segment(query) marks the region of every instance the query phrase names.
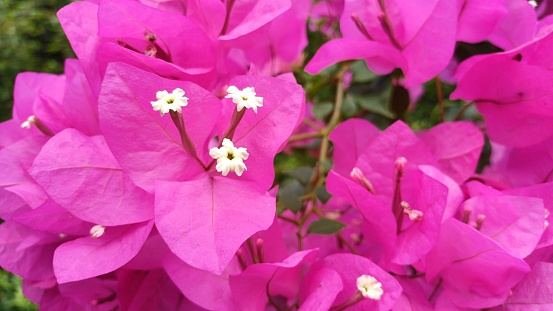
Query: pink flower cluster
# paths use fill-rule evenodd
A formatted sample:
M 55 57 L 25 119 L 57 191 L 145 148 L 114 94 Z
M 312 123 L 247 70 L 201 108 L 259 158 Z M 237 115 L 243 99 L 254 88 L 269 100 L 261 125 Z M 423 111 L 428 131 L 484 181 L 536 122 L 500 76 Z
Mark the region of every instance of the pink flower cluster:
M 547 2 L 519 0 L 427 0 L 330 0 L 313 3 L 309 0 L 91 0 L 72 3 L 58 12 L 59 20 L 78 58 L 66 60 L 64 75 L 21 73 L 15 82 L 13 118 L 0 124 L 0 241 L 0 267 L 23 277 L 23 293 L 44 310 L 549 310 L 553 305 L 553 229 L 548 225 L 553 203 L 553 53 L 553 22 Z M 316 23 L 331 37 L 304 67 L 310 75 L 343 61 L 361 59 L 376 74 L 404 73 L 395 82 L 412 89 L 438 76 L 457 85 L 450 98 L 474 103 L 485 122 L 446 122 L 415 134 L 404 121 L 397 121 L 382 131 L 365 119 L 353 118 L 339 123 L 339 109 L 326 124 L 312 119 L 303 89 L 291 73 L 304 63 L 308 24 Z M 298 210 L 277 210 L 277 193 L 283 185 L 275 184 L 274 157 L 283 150 L 293 153 L 299 142 L 290 140 L 292 134 L 304 135 L 310 126 L 322 130 L 309 138 L 322 138 L 321 156 L 310 181 L 312 190 L 324 183 L 332 198 L 324 202 L 310 195 Z M 454 51 L 458 42 L 475 43 L 486 40 L 504 51 L 456 61 Z M 491 162 L 482 173 L 475 173 L 487 135 L 491 143 Z M 329 141 L 333 142 L 331 170 L 323 168 Z M 326 225 L 340 228 L 317 231 Z

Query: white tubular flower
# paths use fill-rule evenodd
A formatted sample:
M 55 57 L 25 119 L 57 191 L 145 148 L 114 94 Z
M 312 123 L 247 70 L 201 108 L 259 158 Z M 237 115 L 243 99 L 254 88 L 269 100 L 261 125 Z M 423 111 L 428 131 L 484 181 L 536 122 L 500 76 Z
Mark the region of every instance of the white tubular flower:
M 162 116 L 172 110 L 176 112 L 182 113 L 182 107 L 187 106 L 189 98 L 185 97 L 185 91 L 179 88 L 175 88 L 170 95 L 166 90 L 156 92 L 157 101 L 150 101 L 154 111 L 160 111 L 161 116 Z
M 225 96 L 225 98 L 232 98 L 233 103 L 237 104 L 237 111 L 241 111 L 244 107 L 253 109 L 256 114 L 257 112 L 257 107 L 263 107 L 263 97 L 257 97 L 255 91 L 253 87 L 247 87 L 240 91 L 236 86 L 229 86 L 227 89 L 228 95 Z
M 230 139 L 225 138 L 222 143 L 222 147 L 220 148 L 215 147 L 210 149 L 209 154 L 211 157 L 217 160 L 216 170 L 222 173 L 223 176 L 225 176 L 231 171 L 235 172 L 237 176 L 241 176 L 245 170 L 247 170 L 246 166 L 243 161 L 247 159 L 249 155 L 246 148 L 236 148 Z
M 362 275 L 357 278 L 357 282 L 356 282 L 358 290 L 362 293 L 363 297 L 375 300 L 379 300 L 383 294 L 382 284 L 373 277 L 368 275 Z
M 32 116 L 28 117 L 28 119 L 21 124 L 21 128 L 28 129 L 29 129 L 31 128 L 31 124 L 35 123 L 36 118 L 33 114 Z

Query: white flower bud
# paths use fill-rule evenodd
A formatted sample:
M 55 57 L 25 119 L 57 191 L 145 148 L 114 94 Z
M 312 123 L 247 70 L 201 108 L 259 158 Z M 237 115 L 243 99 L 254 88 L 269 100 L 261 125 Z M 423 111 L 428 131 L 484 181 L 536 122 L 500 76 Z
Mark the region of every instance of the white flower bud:
M 105 231 L 105 227 L 101 225 L 96 225 L 91 228 L 90 233 L 92 238 L 97 238 L 102 237 Z

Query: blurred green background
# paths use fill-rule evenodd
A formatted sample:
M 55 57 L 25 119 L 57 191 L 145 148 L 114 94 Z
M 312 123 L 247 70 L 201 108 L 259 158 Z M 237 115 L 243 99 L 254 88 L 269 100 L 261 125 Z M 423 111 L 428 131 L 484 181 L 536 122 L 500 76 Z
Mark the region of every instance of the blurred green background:
M 58 73 L 63 73 L 63 62 L 65 58 L 75 57 L 57 19 L 56 13 L 59 9 L 72 1 L 68 0 L 0 0 L 0 32 L 1 36 L 0 61 L 0 122 L 11 118 L 11 108 L 13 104 L 13 89 L 15 77 L 19 72 L 28 71 Z M 21 279 L 0 269 L 0 311 L 37 310 L 36 306 L 24 298 L 21 290 Z
M 63 73 L 63 62 L 65 58 L 75 57 L 55 14 L 59 9 L 72 1 L 68 0 L 0 0 L 0 32 L 1 36 L 0 61 L 0 122 L 11 118 L 11 109 L 13 102 L 12 98 L 14 81 L 17 74 L 24 71 Z

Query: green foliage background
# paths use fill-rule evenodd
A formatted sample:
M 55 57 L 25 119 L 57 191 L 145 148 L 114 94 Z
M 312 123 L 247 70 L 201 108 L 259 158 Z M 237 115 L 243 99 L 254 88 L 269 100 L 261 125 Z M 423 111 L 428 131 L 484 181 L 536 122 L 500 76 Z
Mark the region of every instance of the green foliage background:
M 0 33 L 2 45 L 0 49 L 0 121 L 11 119 L 11 108 L 13 104 L 13 88 L 16 75 L 20 72 L 26 71 L 59 73 L 63 73 L 63 62 L 65 58 L 75 57 L 57 19 L 56 13 L 59 9 L 72 1 L 68 0 L 0 0 Z
M 20 72 L 26 71 L 58 73 L 63 73 L 63 63 L 65 58 L 74 57 L 72 50 L 60 26 L 56 16 L 56 12 L 71 1 L 67 0 L 0 0 L 0 34 L 1 38 L 0 59 L 0 122 L 11 118 L 11 110 L 13 103 L 13 88 L 16 75 Z M 36 306 L 27 300 L 22 294 L 20 278 L 0 269 L 0 311 L 12 311 L 37 310 Z

